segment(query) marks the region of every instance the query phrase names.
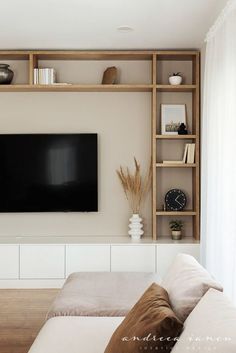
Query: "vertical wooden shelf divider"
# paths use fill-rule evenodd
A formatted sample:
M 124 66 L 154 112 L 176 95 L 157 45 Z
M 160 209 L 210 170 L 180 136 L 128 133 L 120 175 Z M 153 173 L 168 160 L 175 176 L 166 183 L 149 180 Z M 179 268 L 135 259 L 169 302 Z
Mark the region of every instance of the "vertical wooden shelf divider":
M 195 159 L 196 167 L 193 171 L 193 183 L 192 187 L 193 191 L 193 203 L 196 214 L 193 218 L 193 232 L 195 240 L 200 240 L 200 56 L 197 52 L 193 60 L 193 73 L 192 73 L 194 81 L 196 88 L 192 95 L 193 117 L 193 126 L 195 130 L 196 138 L 195 142 L 196 146 Z
M 156 149 L 157 117 L 157 97 L 156 90 L 157 68 L 157 58 L 156 54 L 153 54 L 152 63 L 152 82 L 153 86 L 152 93 L 152 230 L 153 240 L 157 240 L 157 219 L 156 214 L 157 204 L 156 200 L 157 196 L 156 191 L 156 178 L 157 174 L 156 165 Z

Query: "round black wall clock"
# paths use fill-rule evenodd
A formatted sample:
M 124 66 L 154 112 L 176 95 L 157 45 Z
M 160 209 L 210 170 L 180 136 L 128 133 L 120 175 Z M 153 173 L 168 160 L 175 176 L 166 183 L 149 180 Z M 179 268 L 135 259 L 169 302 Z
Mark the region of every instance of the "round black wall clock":
M 167 210 L 178 211 L 179 211 L 183 210 L 186 205 L 187 201 L 187 200 L 186 196 L 182 190 L 178 189 L 172 189 L 168 191 L 165 196 L 165 202 Z

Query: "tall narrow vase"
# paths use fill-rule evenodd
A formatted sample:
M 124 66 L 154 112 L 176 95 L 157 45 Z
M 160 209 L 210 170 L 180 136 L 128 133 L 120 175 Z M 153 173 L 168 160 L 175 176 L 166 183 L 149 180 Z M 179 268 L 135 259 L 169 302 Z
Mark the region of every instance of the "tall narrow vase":
M 128 233 L 131 237 L 132 239 L 136 240 L 140 239 L 144 232 L 142 229 L 143 228 L 142 219 L 138 214 L 133 214 L 131 218 L 129 220 L 130 222 L 129 227 L 130 229 Z

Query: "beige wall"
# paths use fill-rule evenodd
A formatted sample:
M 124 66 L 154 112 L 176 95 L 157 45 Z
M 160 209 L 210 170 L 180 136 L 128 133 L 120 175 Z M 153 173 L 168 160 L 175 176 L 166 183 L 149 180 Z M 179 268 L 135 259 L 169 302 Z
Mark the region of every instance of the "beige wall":
M 150 94 L 145 93 L 20 93 L 3 93 L 0 98 L 1 102 L 0 133 L 36 133 L 49 132 L 53 133 L 60 132 L 93 132 L 98 133 L 99 139 L 99 213 L 25 214 L 0 214 L 0 235 L 83 235 L 118 236 L 126 234 L 128 218 L 130 213 L 121 188 L 116 176 L 115 170 L 121 164 L 131 166 L 134 154 L 143 165 L 147 165 L 150 153 Z M 150 206 L 143 212 L 147 225 L 147 234 L 150 233 Z
M 1 113 L 0 118 L 0 133 L 20 133 L 93 132 L 98 133 L 99 139 L 99 213 L 52 213 L 30 214 L 0 214 L 0 236 L 9 235 L 24 235 L 28 236 L 39 235 L 46 236 L 63 235 L 122 236 L 127 234 L 128 220 L 130 211 L 115 172 L 119 164 L 132 166 L 132 159 L 135 155 L 143 166 L 147 166 L 150 156 L 151 112 L 151 93 L 1 93 L 0 98 Z M 140 75 L 140 81 L 149 80 L 150 75 L 149 64 L 145 63 L 134 63 L 134 71 L 130 70 L 130 62 L 123 70 L 123 78 Z M 96 64 L 98 73 L 95 82 L 99 82 L 103 69 L 108 63 L 95 63 L 89 68 L 78 66 L 78 72 L 85 76 L 86 69 L 91 76 L 91 69 L 95 71 Z M 151 216 L 150 198 L 143 212 L 146 234 L 150 236 Z M 15 61 L 16 82 L 22 81 L 24 75 L 21 70 L 25 69 L 23 64 L 18 68 Z M 76 82 L 81 82 L 78 73 Z M 71 74 L 67 65 L 68 74 Z

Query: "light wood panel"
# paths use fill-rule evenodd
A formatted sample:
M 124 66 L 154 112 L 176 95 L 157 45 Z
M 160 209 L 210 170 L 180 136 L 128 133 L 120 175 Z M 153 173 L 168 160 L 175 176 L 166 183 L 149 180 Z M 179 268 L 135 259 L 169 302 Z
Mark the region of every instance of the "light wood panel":
M 46 314 L 58 291 L 57 289 L 29 289 L 25 290 L 5 289 L 0 291 L 0 353 L 27 353 L 34 340 L 44 323 Z
M 152 150 L 151 148 L 152 154 L 152 236 L 155 241 L 157 238 L 157 220 L 156 216 L 157 200 L 157 180 L 156 182 L 157 175 L 156 170 L 156 166 L 155 164 L 157 159 L 156 152 L 156 140 L 155 135 L 156 137 L 157 123 L 157 101 L 156 90 L 157 89 L 153 88 L 152 95 L 152 135 L 151 133 L 152 139 Z M 156 54 L 153 55 L 152 64 L 152 82 L 154 87 L 155 87 L 157 80 L 157 59 Z
M 0 92 L 152 92 L 153 86 L 151 85 L 121 85 L 123 84 L 115 85 L 74 85 L 76 84 L 70 85 L 38 85 L 29 84 L 25 85 L 4 85 L 0 86 Z M 31 81 L 33 76 L 31 75 Z
M 162 92 L 192 92 L 198 87 L 195 85 L 177 85 L 175 86 L 171 85 L 157 84 L 156 87 L 157 91 Z
M 196 216 L 196 212 L 191 210 L 177 211 L 162 211 L 160 210 L 156 212 L 156 215 L 159 216 Z
M 172 163 L 168 164 L 169 163 L 156 163 L 156 167 L 159 168 L 195 168 L 197 166 L 194 162 L 193 164 L 188 163 L 184 164 L 180 164 L 176 163 L 177 164 Z
M 193 220 L 194 236 L 196 240 L 200 240 L 200 55 L 198 52 L 193 62 L 193 75 L 197 88 L 193 94 L 192 98 L 193 100 L 193 125 L 195 129 L 196 138 L 195 142 L 196 146 L 195 160 L 197 164 L 197 166 L 193 174 L 193 205 L 196 212 L 196 215 Z
M 158 139 L 173 140 L 181 140 L 192 139 L 196 139 L 196 135 L 192 135 L 188 134 L 190 135 L 156 135 L 157 140 Z
M 29 68 L 29 79 L 30 83 L 23 85 L 18 84 L 10 85 L 4 85 L 0 86 L 0 92 L 63 92 L 124 92 L 151 92 L 155 86 L 146 84 L 125 84 L 103 85 L 98 84 L 90 85 L 73 84 L 63 85 L 58 84 L 54 85 L 33 85 L 33 70 L 36 66 L 36 62 L 35 57 L 31 57 Z M 191 92 L 195 89 L 191 86 L 176 87 L 174 88 L 170 85 L 156 85 L 157 91 L 164 92 Z

